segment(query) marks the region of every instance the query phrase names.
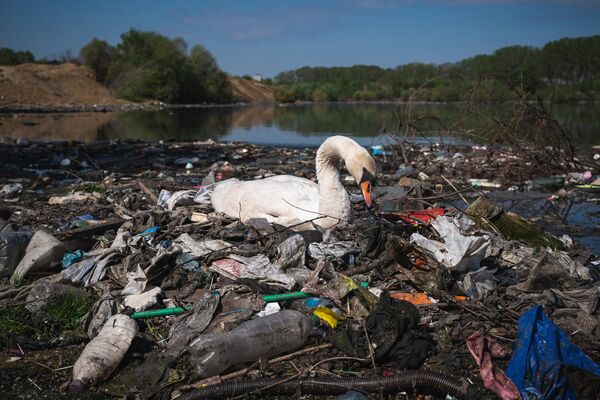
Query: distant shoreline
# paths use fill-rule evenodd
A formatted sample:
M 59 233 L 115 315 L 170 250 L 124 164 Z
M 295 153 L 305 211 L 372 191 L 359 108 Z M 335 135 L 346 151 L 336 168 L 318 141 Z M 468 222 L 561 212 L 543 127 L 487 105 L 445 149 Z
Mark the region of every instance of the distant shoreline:
M 311 102 L 305 101 L 293 103 L 261 102 L 243 103 L 207 104 L 169 104 L 161 103 L 157 104 L 135 103 L 130 103 L 115 105 L 81 105 L 59 106 L 17 105 L 5 106 L 0 105 L 0 114 L 57 113 L 100 112 L 154 111 L 173 109 L 198 109 L 217 108 L 240 107 L 294 107 L 328 105 L 407 105 L 412 103 L 407 101 L 381 100 L 376 101 L 350 101 L 328 102 Z M 469 103 L 464 101 L 447 102 L 419 101 L 413 101 L 412 105 L 457 105 Z M 576 102 L 554 103 L 564 105 L 600 105 L 600 101 L 592 102 Z M 488 102 L 482 102 L 478 104 L 494 105 L 516 103 L 517 101 L 492 101 Z M 549 104 L 549 101 L 545 101 L 544 104 Z M 529 103 L 537 103 L 534 101 L 529 101 Z

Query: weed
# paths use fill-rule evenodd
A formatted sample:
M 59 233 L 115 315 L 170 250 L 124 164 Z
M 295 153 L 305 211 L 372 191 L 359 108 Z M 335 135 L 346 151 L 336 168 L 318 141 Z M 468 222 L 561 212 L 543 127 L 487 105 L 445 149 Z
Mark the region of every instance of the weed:
M 60 324 L 63 329 L 67 329 L 69 330 L 78 328 L 82 318 L 88 311 L 91 305 L 91 300 L 85 297 L 67 294 L 66 295 L 50 303 L 47 310 L 47 315 Z
M 20 321 L 28 312 L 23 305 L 17 305 L 15 306 L 10 306 L 0 309 L 0 348 L 4 347 L 9 344 L 10 336 L 23 333 L 26 328 Z
M 82 192 L 91 193 L 95 192 L 104 193 L 106 190 L 106 188 L 97 185 L 93 183 L 86 183 L 84 184 L 76 185 L 72 187 L 72 192 Z

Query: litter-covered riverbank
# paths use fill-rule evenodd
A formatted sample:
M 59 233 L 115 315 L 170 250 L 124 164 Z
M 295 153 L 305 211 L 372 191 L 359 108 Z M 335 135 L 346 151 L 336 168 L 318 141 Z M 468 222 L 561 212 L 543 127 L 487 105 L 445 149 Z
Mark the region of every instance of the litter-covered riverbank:
M 232 177 L 245 181 L 284 173 L 315 180 L 315 149 L 285 149 L 242 144 L 156 142 L 42 143 L 20 142 L 0 145 L 0 282 L 0 393 L 7 398 L 102 398 L 131 396 L 186 399 L 276 395 L 297 397 L 302 394 L 336 396 L 355 390 L 352 396 L 404 398 L 517 398 L 527 393 L 576 392 L 579 399 L 597 399 L 600 366 L 598 303 L 600 289 L 599 230 L 600 218 L 600 159 L 591 148 L 580 150 L 576 160 L 560 160 L 542 148 L 523 151 L 478 146 L 370 147 L 378 168 L 374 208 L 367 210 L 354 179 L 343 172 L 342 180 L 350 192 L 355 219 L 348 227 L 327 232 L 295 230 L 259 221 L 244 224 L 214 212 L 204 196 L 209 186 Z M 587 374 L 565 366 L 585 366 Z

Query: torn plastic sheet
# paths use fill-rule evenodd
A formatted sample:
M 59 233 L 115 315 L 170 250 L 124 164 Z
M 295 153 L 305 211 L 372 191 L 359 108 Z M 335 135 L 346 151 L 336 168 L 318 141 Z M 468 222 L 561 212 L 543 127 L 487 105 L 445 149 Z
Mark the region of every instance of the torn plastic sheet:
M 147 281 L 146 275 L 138 263 L 134 271 L 127 271 L 126 276 L 128 282 L 121 292 L 121 295 L 132 295 L 139 294 L 143 293 L 146 287 Z
M 175 262 L 177 266 L 181 266 L 185 270 L 189 272 L 194 272 L 200 270 L 200 264 L 196 261 L 191 253 L 185 252 L 181 252 L 177 257 Z
M 168 341 L 169 350 L 178 353 L 185 348 L 190 341 L 202 333 L 208 326 L 212 320 L 216 310 L 220 303 L 221 297 L 219 291 L 206 291 L 199 299 L 194 302 L 191 314 L 180 317 L 172 326 L 169 335 L 169 343 Z
M 566 268 L 570 276 L 574 278 L 588 281 L 592 281 L 593 279 L 590 272 L 588 267 L 585 266 L 581 263 L 572 259 L 567 252 L 559 250 L 554 251 L 550 248 L 546 248 L 546 251 L 554 256 L 558 262 Z
M 518 388 L 523 398 L 528 399 L 577 400 L 574 391 L 570 385 L 564 372 L 565 367 L 573 367 L 584 370 L 596 376 L 600 376 L 600 366 L 584 354 L 584 352 L 570 341 L 568 335 L 561 329 L 545 314 L 540 306 L 534 306 L 525 313 L 518 321 L 518 333 L 516 345 L 506 373 Z
M 174 243 L 179 245 L 184 252 L 188 252 L 192 254 L 196 258 L 205 256 L 213 252 L 225 249 L 226 248 L 232 248 L 231 244 L 222 240 L 208 240 L 200 242 L 196 241 L 187 233 L 183 233 L 178 237 L 174 241 Z
M 106 270 L 109 264 L 117 262 L 117 259 L 123 256 L 131 236 L 129 232 L 125 230 L 119 230 L 113 242 L 109 248 L 95 250 L 85 254 L 83 260 L 76 263 L 61 272 L 63 278 L 69 280 L 74 283 L 83 283 L 86 287 L 99 281 L 105 276 Z
M 292 277 L 287 275 L 274 265 L 270 263 L 269 258 L 265 255 L 259 255 L 251 257 L 247 257 L 231 254 L 226 258 L 214 261 L 209 269 L 217 273 L 234 280 L 241 278 L 245 278 L 254 279 L 268 284 L 272 284 L 290 290 L 296 282 Z
M 483 335 L 479 332 L 476 332 L 467 339 L 467 346 L 470 352 L 480 369 L 480 374 L 486 388 L 494 392 L 503 400 L 515 400 L 521 398 L 518 390 L 514 383 L 508 378 L 504 372 L 494 364 L 493 359 L 506 357 L 507 353 L 505 349 L 494 339 Z
M 299 234 L 295 234 L 284 241 L 277 247 L 277 257 L 274 263 L 279 266 L 282 270 L 286 270 L 290 268 L 304 268 L 305 264 L 306 243 L 303 237 Z
M 194 205 L 195 203 L 194 199 L 197 193 L 197 190 L 189 190 L 179 191 L 172 193 L 168 191 L 163 189 L 159 194 L 158 199 L 158 205 L 163 208 L 172 211 L 175 207 L 179 206 L 183 206 Z
M 194 197 L 194 202 L 199 205 L 204 206 L 212 207 L 211 197 L 215 187 L 217 183 L 212 183 L 199 187 Z M 222 181 L 218 183 L 226 182 Z
M 178 191 L 173 193 L 164 189 L 159 193 L 157 204 L 159 206 L 170 211 L 179 206 L 197 205 L 204 206 L 212 206 L 211 199 L 212 193 L 214 190 L 215 184 L 211 184 L 203 186 L 197 189 Z
M 162 291 L 160 287 L 155 287 L 145 292 L 140 294 L 136 294 L 125 296 L 123 303 L 124 306 L 133 308 L 137 312 L 145 310 L 153 306 L 158 303 L 160 295 L 162 295 Z
M 490 237 L 486 235 L 478 236 L 472 235 L 466 236 L 461 233 L 461 229 L 464 230 L 472 227 L 472 222 L 467 218 L 450 218 L 446 216 L 440 216 L 432 221 L 431 225 L 438 233 L 444 243 L 428 239 L 418 233 L 413 233 L 410 238 L 411 242 L 431 252 L 438 261 L 453 271 L 465 272 L 471 270 L 479 269 L 480 263 L 485 257 L 489 256 L 491 242 Z
M 151 260 L 149 266 L 144 269 L 144 273 L 145 273 L 149 281 L 153 281 L 164 274 L 166 271 L 174 266 L 177 257 L 182 251 L 180 247 L 176 245 L 172 245 L 167 248 L 161 246 L 157 246 L 158 252 Z
M 99 299 L 96 302 L 88 313 L 84 318 L 84 327 L 89 338 L 94 338 L 104 325 L 109 318 L 117 313 L 117 305 L 115 300 L 109 292 L 107 292 Z
M 359 252 L 359 251 L 354 242 L 348 241 L 339 241 L 341 242 L 317 243 L 311 243 L 309 246 L 309 255 L 315 259 L 319 260 L 328 257 L 338 258 L 342 259 L 347 256 L 351 254 L 355 254 Z
M 573 281 L 566 266 L 547 249 L 544 249 L 528 262 L 534 263 L 525 281 L 519 283 L 508 288 L 507 291 L 513 291 L 515 290 L 527 292 L 540 292 L 546 289 L 555 288 L 561 288 L 567 283 L 572 287 Z
M 459 283 L 461 289 L 468 297 L 480 300 L 485 299 L 488 295 L 496 290 L 498 280 L 494 275 L 494 271 L 488 270 L 485 266 L 475 271 L 470 271 L 464 276 L 463 281 Z

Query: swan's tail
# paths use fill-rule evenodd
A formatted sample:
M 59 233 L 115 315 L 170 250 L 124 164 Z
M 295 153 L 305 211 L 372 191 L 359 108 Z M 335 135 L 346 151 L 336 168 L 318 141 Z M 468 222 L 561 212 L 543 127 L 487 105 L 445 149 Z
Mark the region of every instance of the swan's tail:
M 164 209 L 171 211 L 176 207 L 181 206 L 185 206 L 196 205 L 204 208 L 211 209 L 213 208 L 212 201 L 212 197 L 217 186 L 238 179 L 232 178 L 215 183 L 203 186 L 198 189 L 178 191 L 173 193 L 163 189 L 158 196 L 158 205 Z

